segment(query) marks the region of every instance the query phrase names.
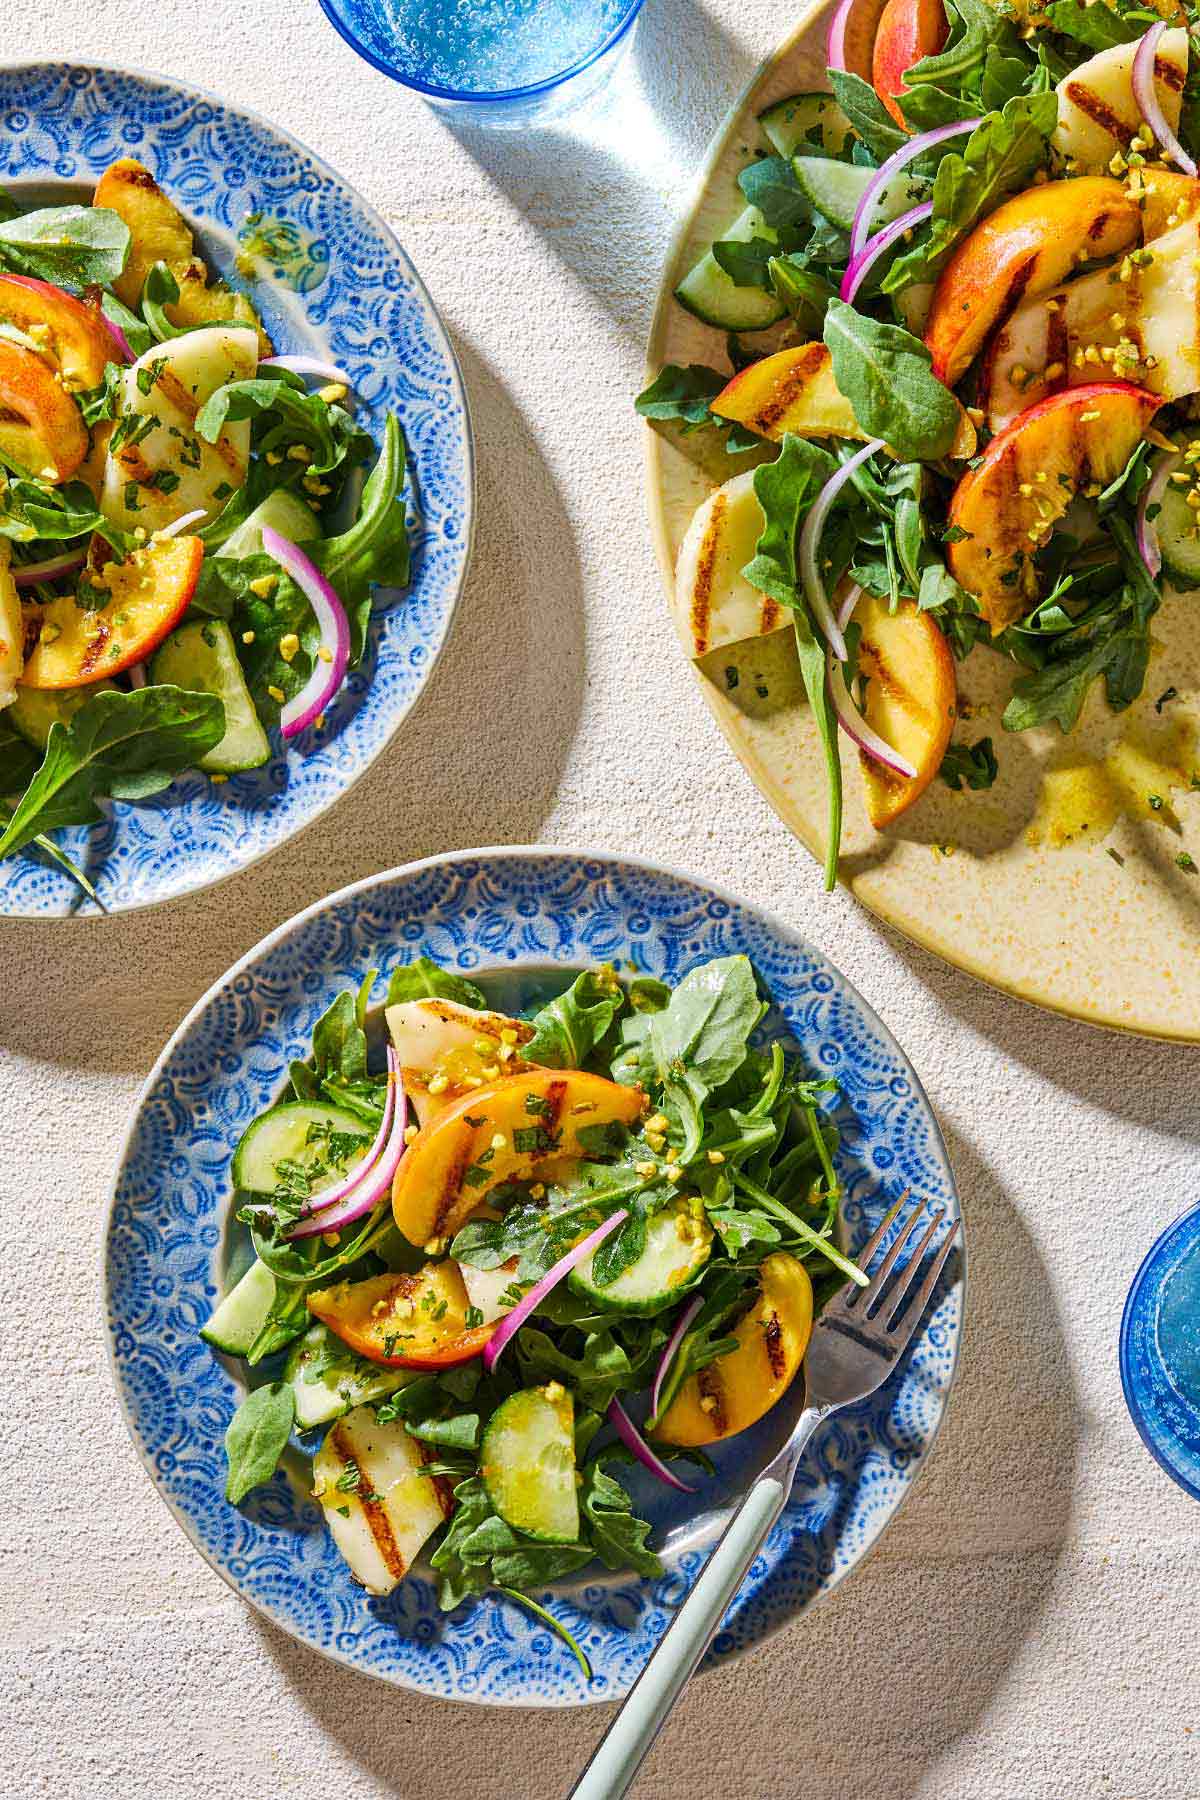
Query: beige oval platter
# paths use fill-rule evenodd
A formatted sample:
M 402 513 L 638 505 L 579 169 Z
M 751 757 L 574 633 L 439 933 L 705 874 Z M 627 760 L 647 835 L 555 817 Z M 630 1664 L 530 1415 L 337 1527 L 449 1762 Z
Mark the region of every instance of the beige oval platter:
M 1155 622 L 1156 648 L 1142 699 L 1118 717 L 1094 691 L 1076 732 L 1065 738 L 1054 728 L 1009 736 L 1000 726 L 1012 665 L 980 648 L 958 668 L 961 717 L 954 737 L 971 742 L 990 734 L 999 759 L 1000 776 L 987 793 L 953 792 L 940 780 L 886 833 L 876 833 L 866 820 L 854 750 L 843 737 L 846 808 L 841 878 L 870 911 L 948 962 L 1012 994 L 1093 1023 L 1176 1040 L 1200 1041 L 1200 876 L 1176 860 L 1200 855 L 1200 761 L 1196 725 L 1200 685 L 1200 595 L 1169 596 Z M 703 694 L 730 745 L 779 816 L 814 855 L 824 855 L 825 805 L 821 755 L 802 687 L 790 631 L 710 653 L 695 669 Z M 672 300 L 674 285 L 740 209 L 736 173 L 763 143 L 755 121 L 764 108 L 788 94 L 826 87 L 824 44 L 828 7 L 813 7 L 759 73 L 717 134 L 666 269 L 648 349 L 648 379 L 667 362 L 727 367 L 723 334 L 701 323 Z M 693 511 L 718 482 L 745 465 L 705 437 L 646 427 L 648 497 L 660 566 L 670 597 L 676 553 Z

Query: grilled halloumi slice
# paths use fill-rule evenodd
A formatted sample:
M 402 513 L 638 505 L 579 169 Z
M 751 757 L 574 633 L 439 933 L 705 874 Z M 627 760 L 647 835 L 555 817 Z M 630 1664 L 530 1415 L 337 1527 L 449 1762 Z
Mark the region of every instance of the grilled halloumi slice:
M 492 1324 L 510 1310 L 515 1301 L 502 1299 L 517 1279 L 519 1259 L 514 1257 L 496 1268 L 484 1270 L 460 1261 L 458 1266 L 470 1305 L 482 1314 L 481 1324 Z
M 9 706 L 15 700 L 17 687 L 24 665 L 24 627 L 19 594 L 10 571 L 11 552 L 8 539 L 0 539 L 0 709 Z
M 441 1109 L 487 1081 L 527 1070 L 531 1065 L 520 1057 L 519 1048 L 534 1036 L 531 1025 L 498 1013 L 473 1009 L 444 998 L 432 997 L 394 1004 L 385 1009 L 386 1022 L 401 1066 L 402 1083 L 422 1126 Z
M 336 1544 L 358 1582 L 372 1594 L 388 1594 L 408 1572 L 427 1539 L 452 1514 L 454 1503 L 450 1485 L 444 1478 L 423 1472 L 435 1454 L 410 1435 L 398 1420 L 380 1424 L 372 1405 L 361 1405 L 333 1423 L 314 1461 L 314 1497 L 319 1501 Z
M 1125 152 L 1143 120 L 1132 90 L 1132 70 L 1137 41 L 1102 50 L 1057 83 L 1058 122 L 1052 142 L 1061 155 L 1074 160 L 1080 172 L 1104 170 L 1116 151 Z M 1156 94 L 1172 131 L 1177 131 L 1188 64 L 1187 32 L 1182 27 L 1164 32 L 1155 59 Z
M 698 659 L 715 649 L 771 633 L 791 623 L 788 610 L 751 585 L 741 571 L 752 559 L 766 521 L 754 488 L 754 470 L 750 470 L 721 485 L 698 508 L 683 539 L 677 558 L 674 602 L 678 623 L 692 656 Z
M 248 327 L 205 327 L 152 347 L 124 372 L 122 411 L 107 455 L 100 504 L 105 517 L 131 532 L 141 525 L 149 534 L 191 510 L 203 509 L 209 519 L 216 517 L 231 492 L 245 481 L 250 447 L 250 421 L 229 423 L 213 445 L 201 440 L 194 428 L 199 409 L 221 385 L 255 376 L 258 358 L 258 335 Z
M 1200 216 L 1190 217 L 1144 246 L 1148 260 L 1136 264 L 1128 256 L 1112 268 L 1093 271 L 1018 309 L 992 339 L 983 368 L 980 394 L 993 430 L 998 430 L 1024 409 L 1062 388 L 1112 378 L 1130 381 L 1170 401 L 1200 391 Z

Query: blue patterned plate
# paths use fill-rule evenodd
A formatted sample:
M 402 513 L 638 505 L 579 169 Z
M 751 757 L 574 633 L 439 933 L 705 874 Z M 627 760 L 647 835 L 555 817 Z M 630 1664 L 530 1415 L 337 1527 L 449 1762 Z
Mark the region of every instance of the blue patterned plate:
M 441 1615 L 431 1581 L 415 1573 L 384 1601 L 356 1590 L 308 1494 L 301 1457 L 235 1510 L 223 1500 L 223 1434 L 241 1393 L 230 1369 L 196 1337 L 223 1283 L 231 1146 L 283 1084 L 289 1059 L 307 1054 L 312 1025 L 339 989 L 424 953 L 483 982 L 495 1004 L 514 1005 L 562 987 L 580 967 L 607 960 L 676 982 L 697 962 L 737 950 L 749 954 L 776 1003 L 764 1029 L 800 1044 L 813 1068 L 843 1084 L 841 1170 L 849 1244 L 862 1245 L 890 1199 L 907 1188 L 959 1210 L 939 1129 L 909 1062 L 872 1010 L 826 959 L 787 929 L 733 898 L 642 863 L 562 851 L 501 848 L 428 860 L 358 883 L 296 917 L 248 954 L 194 1007 L 151 1073 L 129 1131 L 114 1189 L 106 1243 L 106 1302 L 114 1376 L 133 1438 L 158 1489 L 201 1553 L 242 1595 L 295 1637 L 357 1668 L 428 1693 L 495 1704 L 562 1705 L 615 1698 L 627 1691 L 697 1573 L 727 1503 L 744 1482 L 753 1453 L 744 1434 L 721 1448 L 718 1473 L 688 1517 L 674 1495 L 634 1491 L 672 1546 L 667 1573 L 656 1583 L 590 1569 L 542 1598 L 584 1644 L 596 1671 L 590 1686 L 556 1638 L 512 1603 L 484 1600 Z M 906 1495 L 938 1429 L 957 1362 L 963 1292 L 960 1264 L 886 1389 L 823 1428 L 802 1466 L 790 1504 L 741 1591 L 709 1655 L 718 1664 L 752 1645 L 838 1583 L 869 1550 Z
M 1194 1207 L 1169 1226 L 1152 1247 L 1135 1276 L 1123 1314 L 1119 1347 L 1120 1372 L 1127 1405 L 1144 1444 L 1165 1472 L 1193 1497 L 1200 1500 L 1200 1207 Z
M 137 72 L 57 63 L 0 66 L 0 184 L 32 203 L 89 198 L 96 178 L 113 159 L 128 154 L 146 163 L 187 215 L 204 255 L 233 285 L 251 292 L 279 351 L 330 357 L 354 376 L 363 420 L 377 435 L 388 409 L 399 413 L 410 453 L 409 511 L 414 543 L 413 585 L 374 616 L 368 657 L 342 690 L 320 740 L 276 757 L 266 767 L 218 786 L 191 770 L 150 803 L 112 806 L 106 824 L 59 833 L 62 845 L 89 874 L 110 911 L 145 907 L 206 886 L 256 861 L 327 810 L 383 751 L 425 684 L 448 634 L 469 553 L 473 515 L 473 457 L 466 400 L 453 350 L 421 281 L 383 219 L 319 159 L 280 129 L 200 91 Z M 0 861 L 0 914 L 61 917 L 88 905 L 68 876 L 31 854 Z M 238 230 L 256 209 L 295 228 L 289 262 L 249 283 L 237 270 Z

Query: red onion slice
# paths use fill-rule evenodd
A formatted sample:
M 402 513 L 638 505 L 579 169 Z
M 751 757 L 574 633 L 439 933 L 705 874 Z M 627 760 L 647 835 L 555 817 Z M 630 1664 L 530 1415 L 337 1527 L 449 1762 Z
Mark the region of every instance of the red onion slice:
M 1138 504 L 1136 519 L 1136 536 L 1137 548 L 1151 578 L 1156 580 L 1161 571 L 1162 561 L 1155 522 L 1148 517 L 1149 508 L 1161 502 L 1171 476 L 1182 462 L 1181 453 L 1163 452 L 1156 462 L 1150 479 L 1144 488 Z
M 122 328 L 105 315 L 101 314 L 102 320 L 119 360 L 127 364 L 133 364 L 137 359 Z
M 851 260 L 842 279 L 839 296 L 843 302 L 852 303 L 858 290 L 875 263 L 899 237 L 932 216 L 933 201 L 926 201 L 916 206 L 888 224 L 867 241 L 860 253 Z
M 138 691 L 147 685 L 145 663 L 138 663 L 130 666 L 126 672 L 129 678 L 131 688 Z
M 187 512 L 154 533 L 155 540 L 169 539 L 187 530 L 189 526 L 205 519 L 207 515 L 204 507 Z
M 15 585 L 19 588 L 27 587 L 43 581 L 51 581 L 75 572 L 82 567 L 86 559 L 84 552 L 80 550 L 61 553 L 38 562 L 22 566 L 12 565 L 11 572 Z
M 1134 99 L 1146 123 L 1166 156 L 1193 179 L 1197 174 L 1197 164 L 1183 149 L 1167 120 L 1157 95 L 1155 79 L 1156 57 L 1158 46 L 1167 27 L 1166 20 L 1152 25 L 1140 41 L 1133 60 L 1131 84 Z
M 890 746 L 866 721 L 855 705 L 846 683 L 844 670 L 840 663 L 835 663 L 831 652 L 827 652 L 827 659 L 831 698 L 840 723 L 850 738 L 868 755 L 906 778 L 914 778 L 919 771 Z
M 335 365 L 307 355 L 275 355 L 261 360 L 259 366 L 263 368 L 278 367 L 302 376 L 309 376 L 327 383 L 337 383 L 352 391 L 354 383 L 350 375 Z
M 591 1252 L 628 1217 L 627 1209 L 619 1209 L 565 1254 L 522 1298 L 498 1323 L 495 1333 L 483 1350 L 484 1369 L 489 1373 L 506 1345 L 541 1301 L 570 1271 L 575 1265 Z
M 696 1488 L 681 1481 L 656 1454 L 639 1431 L 618 1398 L 614 1396 L 608 1405 L 607 1416 L 622 1441 L 638 1461 L 660 1480 L 681 1492 L 690 1494 L 696 1492 Z
M 701 1297 L 697 1296 L 682 1311 L 669 1337 L 656 1371 L 650 1398 L 650 1418 L 657 1419 L 665 1377 L 673 1362 L 677 1351 L 690 1326 L 703 1304 Z
M 831 610 L 818 564 L 820 542 L 825 522 L 842 488 L 860 464 L 884 446 L 883 440 L 870 440 L 830 477 L 813 502 L 802 528 L 799 547 L 799 561 L 803 589 L 815 619 L 839 663 L 846 660 L 847 652 L 843 633 Z
M 407 1104 L 401 1081 L 399 1060 L 393 1048 L 388 1046 L 388 1091 L 383 1124 L 365 1158 L 338 1183 L 316 1195 L 311 1213 L 285 1235 L 290 1241 L 335 1231 L 365 1215 L 390 1194 L 393 1179 L 406 1147 Z
M 859 599 L 864 591 L 860 584 L 851 583 L 838 607 L 836 615 L 839 627 L 844 633 Z
M 867 243 L 872 219 L 881 193 L 896 174 L 925 151 L 954 136 L 971 132 L 982 122 L 979 117 L 948 124 L 920 134 L 901 147 L 880 166 L 865 189 L 855 212 L 850 239 L 850 256 L 852 261 L 858 257 Z
M 300 587 L 316 616 L 321 638 L 320 649 L 328 652 L 328 661 L 318 653 L 311 676 L 300 692 L 283 707 L 281 714 L 282 737 L 289 740 L 308 727 L 323 712 L 340 687 L 349 663 L 350 631 L 345 609 L 335 589 L 299 546 L 268 525 L 262 528 L 263 548 Z

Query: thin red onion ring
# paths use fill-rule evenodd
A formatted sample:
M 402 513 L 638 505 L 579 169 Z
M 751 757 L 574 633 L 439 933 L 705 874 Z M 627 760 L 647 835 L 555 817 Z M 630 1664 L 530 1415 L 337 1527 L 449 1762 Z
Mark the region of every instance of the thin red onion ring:
M 851 583 L 837 609 L 836 617 L 840 629 L 844 632 L 848 624 L 859 599 L 864 591 L 861 585 L 856 583 Z
M 306 355 L 275 355 L 261 360 L 259 367 L 278 367 L 303 376 L 309 376 L 326 382 L 340 384 L 352 390 L 354 386 L 351 376 L 337 366 Z
M 407 1100 L 402 1086 L 399 1059 L 390 1045 L 388 1051 L 389 1080 L 384 1125 L 362 1163 L 332 1188 L 316 1195 L 314 1211 L 286 1234 L 289 1241 L 335 1231 L 365 1215 L 389 1195 L 397 1168 L 406 1149 Z
M 1166 21 L 1161 21 L 1150 27 L 1138 44 L 1133 60 L 1131 82 L 1133 96 L 1146 123 L 1166 156 L 1193 179 L 1197 174 L 1197 164 L 1184 150 L 1166 118 L 1157 95 L 1155 79 L 1157 49 L 1167 26 Z
M 1136 518 L 1136 540 L 1138 551 L 1152 579 L 1156 579 L 1161 571 L 1162 559 L 1155 522 L 1148 517 L 1149 508 L 1161 502 L 1171 476 L 1182 462 L 1181 453 L 1163 452 L 1156 461 L 1152 474 L 1139 499 Z
M 830 607 L 818 564 L 820 540 L 827 517 L 842 488 L 860 464 L 885 445 L 882 439 L 868 441 L 829 478 L 814 500 L 802 527 L 799 546 L 799 562 L 803 589 L 815 619 L 839 663 L 846 660 L 847 652 L 843 633 Z
M 657 1368 L 650 1396 L 650 1417 L 657 1419 L 662 1390 L 666 1375 L 674 1359 L 675 1355 L 693 1320 L 703 1305 L 702 1297 L 696 1295 L 682 1311 L 668 1339 Z
M 11 572 L 15 585 L 19 588 L 30 586 L 42 581 L 51 581 L 74 572 L 83 566 L 86 559 L 84 551 L 63 552 L 39 562 L 22 566 L 12 565 Z
M 133 364 L 137 359 L 122 328 L 101 312 L 102 321 L 120 360 L 127 364 Z
M 154 533 L 155 539 L 160 540 L 171 538 L 187 530 L 190 525 L 202 520 L 206 517 L 206 509 L 200 507 L 182 515 Z
M 298 735 L 323 712 L 341 685 L 349 663 L 350 633 L 346 612 L 336 590 L 300 547 L 270 526 L 262 527 L 263 548 L 300 587 L 316 616 L 321 638 L 321 648 L 329 652 L 328 662 L 318 654 L 309 681 L 281 710 L 281 730 L 285 740 Z
M 852 261 L 861 253 L 868 240 L 872 218 L 880 195 L 891 179 L 910 162 L 927 150 L 951 137 L 973 131 L 981 122 L 979 117 L 951 123 L 917 135 L 887 158 L 874 175 L 864 191 L 855 212 L 850 239 L 850 256 Z
M 865 720 L 855 704 L 847 686 L 843 665 L 834 661 L 831 650 L 827 650 L 827 662 L 831 698 L 841 726 L 861 750 L 885 766 L 907 778 L 914 778 L 919 771 L 889 745 Z
M 638 1461 L 660 1480 L 683 1493 L 695 1493 L 697 1488 L 681 1481 L 656 1454 L 641 1434 L 618 1398 L 614 1395 L 607 1410 L 607 1416 L 622 1441 Z
M 499 1322 L 495 1332 L 482 1352 L 485 1370 L 489 1373 L 506 1345 L 541 1301 L 570 1271 L 574 1266 L 593 1250 L 628 1217 L 627 1209 L 619 1209 L 565 1254 L 521 1299 Z
M 147 685 L 145 663 L 138 663 L 130 666 L 126 672 L 129 678 L 132 690 L 140 690 Z
M 843 302 L 852 303 L 858 290 L 875 263 L 899 237 L 930 217 L 933 211 L 933 201 L 926 201 L 916 206 L 891 222 L 869 239 L 857 256 L 851 258 L 841 282 L 839 297 Z

